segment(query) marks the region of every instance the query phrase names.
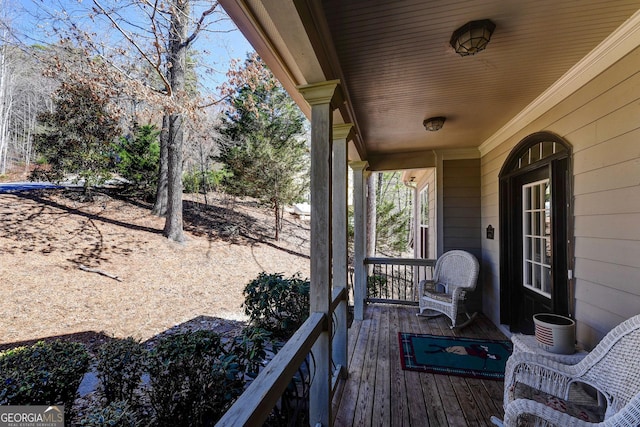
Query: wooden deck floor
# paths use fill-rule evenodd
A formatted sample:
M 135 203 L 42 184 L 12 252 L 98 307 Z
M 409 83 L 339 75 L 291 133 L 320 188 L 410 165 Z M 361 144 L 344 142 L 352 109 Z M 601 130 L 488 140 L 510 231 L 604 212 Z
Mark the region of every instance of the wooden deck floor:
M 401 370 L 397 332 L 406 332 L 462 336 L 493 339 L 507 339 L 486 317 L 480 315 L 472 324 L 460 331 L 450 331 L 448 319 L 441 317 L 429 319 L 416 317 L 417 308 L 377 304 L 367 306 L 364 321 L 354 321 L 349 331 L 349 378 L 338 385 L 333 403 L 333 412 L 336 426 L 478 426 L 491 425 L 490 418 L 493 414 L 502 418 L 503 381 L 483 380 Z

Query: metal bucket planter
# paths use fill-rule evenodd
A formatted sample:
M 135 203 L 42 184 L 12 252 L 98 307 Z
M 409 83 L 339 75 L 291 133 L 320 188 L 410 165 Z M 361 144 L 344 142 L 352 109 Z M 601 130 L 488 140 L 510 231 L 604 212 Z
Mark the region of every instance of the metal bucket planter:
M 545 350 L 553 353 L 562 354 L 573 354 L 575 351 L 575 320 L 564 316 L 548 313 L 538 313 L 533 316 L 536 340 L 539 346 Z

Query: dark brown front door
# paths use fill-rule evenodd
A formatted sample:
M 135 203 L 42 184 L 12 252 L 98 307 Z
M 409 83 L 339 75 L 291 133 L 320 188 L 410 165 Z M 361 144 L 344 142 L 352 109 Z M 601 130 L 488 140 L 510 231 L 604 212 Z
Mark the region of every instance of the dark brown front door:
M 569 183 L 568 178 L 568 152 L 563 145 L 561 149 L 549 147 L 545 148 L 542 141 L 528 141 L 528 145 L 520 148 L 517 166 L 501 177 L 501 321 L 509 325 L 513 332 L 534 333 L 532 315 L 543 312 L 569 315 L 568 240 L 567 233 L 568 207 L 567 199 Z

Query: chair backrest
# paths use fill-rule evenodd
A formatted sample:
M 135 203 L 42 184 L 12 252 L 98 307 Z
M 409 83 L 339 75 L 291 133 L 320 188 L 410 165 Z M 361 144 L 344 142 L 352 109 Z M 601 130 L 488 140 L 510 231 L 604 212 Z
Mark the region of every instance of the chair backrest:
M 434 279 L 436 283 L 448 284 L 450 293 L 453 287 L 462 287 L 471 291 L 475 288 L 479 272 L 479 264 L 475 256 L 468 252 L 461 250 L 452 250 L 445 253 L 437 259 L 434 274 Z
M 607 414 L 616 413 L 626 405 L 640 392 L 640 315 L 636 315 L 612 329 L 588 355 L 575 366 L 576 374 L 581 375 L 582 379 L 590 383 L 606 394 L 610 401 Z

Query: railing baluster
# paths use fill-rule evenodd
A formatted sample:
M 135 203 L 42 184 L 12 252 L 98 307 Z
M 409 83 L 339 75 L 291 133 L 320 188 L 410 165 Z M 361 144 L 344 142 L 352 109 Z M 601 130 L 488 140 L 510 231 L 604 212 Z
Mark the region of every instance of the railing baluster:
M 249 426 L 262 425 L 276 405 L 296 373 L 305 371 L 310 372 L 310 365 L 306 369 L 301 366 L 307 364 L 307 357 L 310 353 L 313 345 L 332 319 L 327 317 L 325 313 L 314 312 L 287 342 L 253 381 L 225 414 L 217 423 L 216 427 L 234 426 Z M 340 316 L 339 310 L 346 310 L 345 300 L 348 296 L 345 288 L 335 292 L 329 308 L 332 317 L 334 311 L 338 311 L 337 316 Z M 309 395 L 309 389 L 303 383 L 303 395 Z M 334 339 L 347 340 L 345 335 Z M 346 324 L 346 315 L 342 321 Z M 316 377 L 315 381 L 322 380 Z
M 395 299 L 398 298 L 399 300 L 399 294 L 397 293 L 398 289 L 397 290 L 398 287 L 396 279 L 397 279 L 395 267 L 396 266 L 392 265 L 390 267 L 392 280 L 391 295 L 391 299 Z
M 420 279 L 432 277 L 435 260 L 427 259 L 401 258 L 366 258 L 364 261 L 365 265 L 369 265 L 373 275 L 366 280 L 371 285 L 371 289 L 376 291 L 375 295 L 371 293 L 366 294 L 368 301 L 373 302 L 395 303 L 402 304 L 417 305 L 416 293 L 417 283 Z
M 385 295 L 388 299 L 389 297 L 389 284 L 391 281 L 391 287 L 393 284 L 393 278 L 392 274 L 390 278 L 389 273 L 389 266 L 385 264 L 385 275 L 387 279 L 386 282 L 385 291 Z M 391 298 L 393 298 L 393 288 L 391 288 Z
M 408 285 L 407 276 L 407 266 L 402 266 L 402 270 L 398 272 L 402 274 L 402 281 L 404 285 L 402 288 L 403 294 L 403 299 L 407 300 L 406 295 L 406 289 Z

